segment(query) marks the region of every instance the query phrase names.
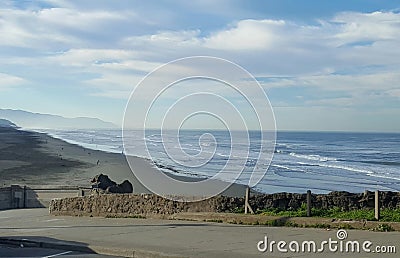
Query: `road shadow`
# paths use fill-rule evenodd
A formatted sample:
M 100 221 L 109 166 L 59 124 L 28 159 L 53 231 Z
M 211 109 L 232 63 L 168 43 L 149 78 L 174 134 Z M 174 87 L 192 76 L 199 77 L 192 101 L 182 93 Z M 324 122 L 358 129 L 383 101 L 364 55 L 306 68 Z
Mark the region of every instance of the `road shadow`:
M 53 238 L 49 237 L 37 236 L 2 236 L 0 239 L 0 245 L 5 245 L 26 248 L 40 248 L 55 249 L 69 251 L 73 251 L 91 254 L 96 254 L 96 252 L 89 248 L 87 243 L 78 242 L 76 241 L 66 241 Z
M 74 228 L 124 228 L 128 228 L 133 227 L 131 228 L 144 227 L 165 227 L 169 228 L 184 227 L 201 227 L 214 226 L 213 224 L 205 223 L 169 223 L 167 224 L 142 224 L 120 225 L 75 225 L 64 227 L 66 226 L 51 226 L 45 227 L 47 226 L 33 227 L 0 227 L 0 229 L 5 230 L 23 230 L 30 229 L 28 230 L 41 229 L 47 229 Z M 219 224 L 217 225 L 221 225 L 223 224 Z M 0 241 L 2 237 L 0 237 Z

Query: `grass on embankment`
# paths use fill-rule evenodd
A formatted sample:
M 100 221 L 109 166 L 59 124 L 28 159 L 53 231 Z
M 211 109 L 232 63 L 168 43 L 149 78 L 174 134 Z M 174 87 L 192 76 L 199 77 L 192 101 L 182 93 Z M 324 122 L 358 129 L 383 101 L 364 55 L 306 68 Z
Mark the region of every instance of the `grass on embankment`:
M 370 210 L 364 209 L 348 211 L 343 211 L 339 208 L 334 208 L 326 210 L 322 209 L 312 208 L 311 213 L 312 217 L 330 218 L 339 219 L 356 220 L 360 220 L 375 221 L 374 210 L 368 209 Z M 301 208 L 295 211 L 288 211 L 276 209 L 268 209 L 257 212 L 257 213 L 270 216 L 300 217 L 307 217 L 306 205 L 302 205 Z M 396 209 L 382 209 L 380 221 L 387 222 L 400 222 L 400 208 Z

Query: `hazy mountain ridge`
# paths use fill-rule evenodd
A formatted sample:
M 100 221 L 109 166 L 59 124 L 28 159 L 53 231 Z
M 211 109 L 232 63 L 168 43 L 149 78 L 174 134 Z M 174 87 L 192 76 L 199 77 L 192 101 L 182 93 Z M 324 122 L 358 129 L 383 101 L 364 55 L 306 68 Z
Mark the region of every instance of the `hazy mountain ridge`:
M 104 129 L 117 127 L 115 124 L 101 120 L 97 118 L 81 117 L 71 118 L 67 118 L 62 116 L 56 115 L 46 114 L 27 112 L 29 111 L 6 109 L 0 109 L 0 119 L 8 120 L 17 125 L 24 128 L 34 128 L 39 129 L 43 128 L 50 129 L 78 129 L 99 128 Z
M 8 120 L 4 119 L 1 119 L 0 117 L 0 127 L 5 127 L 9 128 L 9 127 L 13 128 L 17 128 L 17 126 L 15 124 Z

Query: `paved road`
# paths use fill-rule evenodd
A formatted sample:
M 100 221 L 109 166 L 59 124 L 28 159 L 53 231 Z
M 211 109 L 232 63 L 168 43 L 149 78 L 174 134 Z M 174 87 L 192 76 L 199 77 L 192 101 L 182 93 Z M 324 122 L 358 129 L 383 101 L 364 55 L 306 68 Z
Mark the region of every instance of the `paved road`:
M 207 223 L 187 221 L 171 221 L 152 219 L 116 219 L 81 217 L 59 217 L 49 216 L 47 209 L 30 209 L 26 210 L 16 210 L 0 211 L 0 236 L 10 238 L 22 238 L 49 243 L 75 245 L 102 253 L 126 256 L 144 257 L 150 254 L 157 258 L 165 254 L 174 255 L 178 257 L 320 257 L 328 258 L 333 257 L 399 257 L 399 254 L 391 254 L 373 253 L 380 244 L 387 250 L 393 246 L 400 250 L 400 232 L 391 232 L 387 233 L 350 230 L 339 236 L 344 240 L 339 241 L 336 230 L 329 231 L 322 229 L 284 228 Z M 356 242 L 360 244 L 360 253 L 345 253 L 346 245 L 350 241 L 349 249 Z M 313 241 L 317 244 L 316 249 L 320 249 L 322 244 L 324 251 L 320 253 L 308 252 L 308 244 L 313 252 L 312 243 L 304 241 Z M 265 252 L 260 252 L 257 247 L 258 242 L 261 250 L 265 248 L 264 241 L 266 236 L 270 248 L 272 241 L 277 242 L 272 245 L 273 253 L 269 247 Z M 286 253 L 279 252 L 278 247 L 278 241 L 285 241 L 287 245 L 280 244 L 281 249 L 287 249 Z M 361 249 L 364 243 L 371 252 L 367 253 Z M 298 242 L 300 252 L 290 251 L 295 249 Z M 338 248 L 337 252 L 329 251 L 329 244 L 332 249 Z M 343 245 L 343 251 L 340 253 L 340 241 Z M 301 252 L 303 244 L 306 252 Z
M 51 257 L 69 258 L 75 257 L 82 258 L 105 258 L 109 257 L 110 258 L 116 256 L 110 256 L 95 254 L 90 254 L 79 252 L 74 251 L 62 250 L 43 248 L 27 247 L 28 248 L 23 247 L 19 247 L 10 245 L 0 245 L 0 257 L 30 257 L 53 258 Z

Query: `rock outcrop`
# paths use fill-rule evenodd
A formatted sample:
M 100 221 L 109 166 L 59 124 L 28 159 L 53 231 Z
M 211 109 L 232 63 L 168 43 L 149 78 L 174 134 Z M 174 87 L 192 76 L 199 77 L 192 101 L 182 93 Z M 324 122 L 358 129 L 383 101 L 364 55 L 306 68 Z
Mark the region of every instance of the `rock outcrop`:
M 111 186 L 109 186 L 106 190 L 107 193 L 132 193 L 133 191 L 133 187 L 131 183 L 127 180 L 126 180 L 119 184 Z
M 92 189 L 99 190 L 105 193 L 133 193 L 133 185 L 127 180 L 124 181 L 120 184 L 118 184 L 112 180 L 106 175 L 103 174 L 99 174 L 94 177 L 91 181 L 92 185 Z

